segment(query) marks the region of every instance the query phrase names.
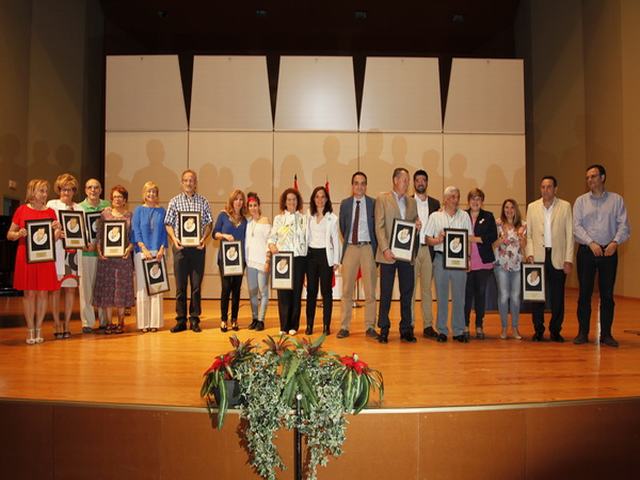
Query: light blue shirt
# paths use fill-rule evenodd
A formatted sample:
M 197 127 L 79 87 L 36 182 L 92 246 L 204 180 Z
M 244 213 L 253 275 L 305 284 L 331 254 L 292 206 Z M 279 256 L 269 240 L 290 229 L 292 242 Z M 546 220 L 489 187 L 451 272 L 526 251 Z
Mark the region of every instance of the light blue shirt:
M 357 203 L 355 202 L 359 201 L 360 203 L 359 217 L 358 230 L 358 238 L 357 236 L 359 242 L 371 242 L 371 237 L 369 231 L 367 219 L 367 214 L 366 197 L 362 196 L 359 200 L 354 195 L 353 200 L 352 217 L 351 221 L 352 229 L 355 219 L 355 215 Z M 350 234 L 350 238 L 348 239 L 348 243 L 352 243 L 351 241 L 352 239 Z
M 406 194 L 401 197 L 394 191 L 392 189 L 392 193 L 395 199 L 400 211 L 401 218 L 404 220 L 406 216 L 406 207 L 407 203 Z
M 630 228 L 623 198 L 616 193 L 604 191 L 602 196 L 596 197 L 590 192 L 583 194 L 576 199 L 573 209 L 574 237 L 579 244 L 588 245 L 592 242 L 605 246 L 614 241 L 620 244 L 627 240 L 630 235 Z

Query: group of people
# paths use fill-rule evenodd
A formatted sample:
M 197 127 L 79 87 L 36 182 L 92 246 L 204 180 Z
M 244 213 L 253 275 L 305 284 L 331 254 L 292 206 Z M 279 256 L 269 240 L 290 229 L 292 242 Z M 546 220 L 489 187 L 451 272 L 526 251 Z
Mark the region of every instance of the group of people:
M 79 288 L 83 333 L 92 333 L 97 319 L 106 333 L 123 333 L 125 309 L 136 305 L 137 325 L 142 332 L 157 331 L 163 324 L 162 294 L 149 295 L 144 285 L 143 259 L 162 259 L 171 243 L 176 287 L 176 322 L 170 332 L 201 331 L 201 286 L 205 269 L 206 247 L 209 239 L 242 242 L 252 316 L 249 329 L 264 330 L 272 255 L 284 251 L 293 253 L 291 289 L 277 289 L 278 313 L 281 333 L 296 334 L 300 327 L 303 285 L 307 290 L 305 334 L 313 335 L 318 293 L 322 294 L 322 333 L 331 334 L 334 274 L 340 267 L 342 278 L 341 315 L 337 339 L 350 336 L 354 289 L 360 275 L 364 292 L 365 335 L 382 343 L 389 342 L 391 300 L 396 275 L 400 293 L 400 340 L 414 344 L 416 292 L 420 290 L 424 337 L 446 343 L 449 335 L 449 306 L 451 302 L 451 331 L 454 341 L 469 342 L 471 310 L 475 310 L 475 338 L 484 339 L 485 296 L 491 272 L 495 273 L 502 330 L 499 338 L 520 338 L 519 319 L 521 296 L 521 268 L 523 261 L 544 264 L 546 291 L 551 306 L 550 339 L 560 343 L 564 311 L 564 285 L 574 262 L 574 242 L 578 242 L 577 269 L 580 286 L 578 305 L 579 332 L 573 343 L 588 343 L 594 278 L 599 273 L 601 344 L 619 346 L 611 332 L 614 308 L 613 291 L 617 266 L 617 247 L 631 235 L 622 197 L 605 189 L 606 171 L 602 165 L 591 165 L 585 173 L 589 192 L 577 198 L 574 207 L 557 196 L 557 179 L 545 175 L 540 184 L 541 198 L 528 205 L 525 222 L 515 199 L 504 200 L 498 219 L 482 207 L 486 194 L 476 187 L 467 194 L 468 210 L 460 209 L 460 190 L 454 186 L 445 187 L 442 203 L 427 194 L 429 176 L 423 169 L 413 173 L 413 195 L 409 195 L 410 175 L 405 167 L 393 170 L 391 190 L 374 198 L 367 195 L 367 174 L 358 170 L 351 178 L 352 195 L 342 201 L 336 217 L 327 187 L 319 186 L 312 191 L 307 212 L 298 189 L 288 188 L 279 196 L 279 212 L 271 222 L 262 213 L 259 195 L 234 189 L 215 222 L 207 199 L 197 193 L 197 174 L 192 170 L 184 170 L 181 179 L 182 192 L 170 200 L 166 210 L 159 206 L 159 188 L 154 182 L 145 183 L 142 194 L 144 203 L 131 213 L 127 207 L 128 193 L 122 185 L 111 188 L 109 201 L 101 200 L 102 187 L 95 178 L 85 182 L 86 199 L 79 204 L 73 202 L 79 182 L 69 174 L 60 175 L 54 185 L 59 198 L 47 202 L 49 183 L 38 178 L 28 182 L 26 203 L 17 209 L 6 238 L 19 241 L 13 286 L 23 291 L 29 344 L 43 342 L 41 331 L 49 292 L 54 318 L 55 338 L 68 338 L 75 288 Z M 97 240 L 81 251 L 62 248 L 64 233 L 57 216 L 58 210 L 101 212 Z M 33 264 L 26 261 L 26 219 L 51 219 L 56 239 L 57 261 Z M 220 331 L 240 329 L 238 317 L 242 276 L 224 274 L 221 249 L 217 258 L 221 278 Z M 125 220 L 129 243 L 121 259 L 103 256 L 100 221 L 113 219 Z M 469 233 L 468 269 L 449 269 L 444 262 L 445 229 L 464 229 Z M 394 257 L 391 237 L 395 220 L 415 223 L 417 244 L 410 261 Z M 198 245 L 183 246 L 179 222 L 180 214 L 198 212 L 200 237 Z M 544 302 L 533 306 L 534 341 L 544 340 Z M 438 297 L 435 325 L 432 312 L 432 281 Z M 376 282 L 378 266 L 380 271 L 380 303 L 376 313 Z M 60 289 L 64 289 L 64 322 L 59 319 Z

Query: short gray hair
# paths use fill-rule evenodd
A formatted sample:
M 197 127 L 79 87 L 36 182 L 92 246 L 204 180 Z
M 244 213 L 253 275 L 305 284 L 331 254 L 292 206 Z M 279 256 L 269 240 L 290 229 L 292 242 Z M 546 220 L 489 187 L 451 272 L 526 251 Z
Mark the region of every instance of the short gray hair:
M 445 188 L 443 195 L 444 198 L 454 195 L 456 192 L 460 197 L 460 191 L 458 187 L 450 185 Z

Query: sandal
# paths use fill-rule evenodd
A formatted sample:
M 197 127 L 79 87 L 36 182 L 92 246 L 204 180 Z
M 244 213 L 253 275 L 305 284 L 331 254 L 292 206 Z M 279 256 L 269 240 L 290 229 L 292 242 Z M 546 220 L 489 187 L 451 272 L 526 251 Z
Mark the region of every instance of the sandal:
M 26 342 L 28 345 L 32 345 L 36 343 L 36 337 L 35 339 L 34 329 L 28 329 L 28 335 L 26 341 Z
M 124 332 L 124 325 L 120 324 L 118 324 L 115 328 L 115 333 L 118 334 L 123 334 Z
M 143 333 L 148 333 L 149 331 L 149 329 L 145 327 L 145 328 L 140 329 L 140 332 Z
M 71 337 L 71 332 L 69 331 L 64 331 L 62 335 L 62 338 L 67 339 Z
M 109 335 L 114 333 L 115 329 L 115 325 L 112 324 L 108 324 L 105 328 L 105 334 Z
M 228 331 L 227 322 L 225 321 L 221 321 L 220 328 L 220 330 L 224 333 Z
M 41 335 L 41 329 L 35 329 L 35 343 L 43 343 L 44 341 L 44 339 Z
M 238 325 L 237 320 L 232 320 L 232 330 L 237 331 L 239 330 L 239 326 Z
M 54 334 L 54 338 L 57 340 L 63 339 L 63 333 L 59 332 L 55 332 Z
M 158 332 L 158 328 L 154 327 L 153 326 L 150 330 L 150 332 L 154 333 Z

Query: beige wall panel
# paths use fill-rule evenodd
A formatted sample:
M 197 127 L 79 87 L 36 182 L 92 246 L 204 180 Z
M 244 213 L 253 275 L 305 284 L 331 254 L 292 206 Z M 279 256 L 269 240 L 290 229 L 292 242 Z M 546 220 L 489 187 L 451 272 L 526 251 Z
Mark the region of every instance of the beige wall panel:
M 524 134 L 524 94 L 523 61 L 519 59 L 453 59 L 445 114 L 444 131 L 451 133 L 501 133 Z
M 194 56 L 190 122 L 189 130 L 254 130 L 271 131 L 273 127 L 266 61 L 266 56 Z
M 283 56 L 280 60 L 275 125 L 275 130 L 357 131 L 357 121 L 353 62 L 351 57 L 291 57 Z
M 224 203 L 233 189 L 239 188 L 246 192 L 251 191 L 257 192 L 263 202 L 271 202 L 272 186 L 271 182 L 273 165 L 272 159 L 273 145 L 273 132 L 189 132 L 189 167 L 198 172 L 199 180 L 199 190 L 210 202 Z
M 525 135 L 450 135 L 444 134 L 444 186 L 454 185 L 460 188 L 462 202 L 466 202 L 466 196 L 470 189 L 478 187 L 484 191 L 486 204 L 501 204 L 505 198 L 514 198 L 522 205 L 525 201 L 526 196 L 525 187 Z
M 359 131 L 378 130 L 388 132 L 442 132 L 441 102 L 438 62 L 438 58 L 383 58 L 367 57 Z
M 442 199 L 443 183 L 442 150 L 442 134 L 431 134 L 364 132 L 359 134 L 359 169 L 366 173 L 368 178 L 368 184 L 367 193 L 374 197 L 391 189 L 393 168 L 404 167 L 408 169 L 411 177 L 416 170 L 425 169 L 429 175 L 428 194 L 439 199 Z
M 352 175 L 358 168 L 358 137 L 356 133 L 318 132 L 313 133 L 291 132 L 275 132 L 274 137 L 274 162 L 273 185 L 273 198 L 276 205 L 282 191 L 287 188 L 293 186 L 294 175 L 297 174 L 299 188 L 305 205 L 305 212 L 308 207 L 309 199 L 314 187 L 325 184 L 328 178 L 330 185 L 330 195 L 333 203 L 339 205 L 340 200 L 351 194 L 350 180 Z
M 180 174 L 187 166 L 187 146 L 188 136 L 187 132 L 106 132 L 105 149 L 105 191 L 109 191 L 112 186 L 120 184 L 129 190 L 132 201 L 139 199 L 141 195 L 142 187 L 146 181 L 152 180 L 158 184 L 162 201 L 167 201 L 180 192 Z
M 186 113 L 177 55 L 156 55 L 154 56 L 107 56 L 106 69 L 106 87 L 105 130 L 110 131 L 187 131 Z

